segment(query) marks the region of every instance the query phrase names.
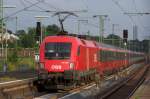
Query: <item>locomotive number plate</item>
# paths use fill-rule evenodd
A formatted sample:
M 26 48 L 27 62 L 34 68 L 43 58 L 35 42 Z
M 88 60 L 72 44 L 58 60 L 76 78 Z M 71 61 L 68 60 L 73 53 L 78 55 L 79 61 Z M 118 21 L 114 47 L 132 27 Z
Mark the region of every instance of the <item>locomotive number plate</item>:
M 62 66 L 60 65 L 53 65 L 52 64 L 51 69 L 56 70 L 61 70 L 62 68 Z

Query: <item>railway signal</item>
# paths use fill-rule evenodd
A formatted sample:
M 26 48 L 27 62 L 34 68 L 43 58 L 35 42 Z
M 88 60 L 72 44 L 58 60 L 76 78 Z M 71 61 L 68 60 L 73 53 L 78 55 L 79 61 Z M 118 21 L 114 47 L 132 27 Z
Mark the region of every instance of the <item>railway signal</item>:
M 37 22 L 36 25 L 36 33 L 35 37 L 36 41 L 40 41 L 41 29 L 41 22 Z
M 128 38 L 128 30 L 123 30 L 123 38 Z
M 124 43 L 127 43 L 128 34 L 128 30 L 126 29 L 124 29 L 123 32 L 123 39 Z
M 42 28 L 42 24 L 41 26 L 42 22 L 41 21 L 46 18 L 48 18 L 48 16 L 35 16 L 35 17 L 37 20 L 36 33 L 35 38 L 36 40 L 39 44 L 42 42 L 43 38 L 43 34 L 42 31 L 43 33 Z M 40 42 L 40 43 L 39 43 L 39 42 Z

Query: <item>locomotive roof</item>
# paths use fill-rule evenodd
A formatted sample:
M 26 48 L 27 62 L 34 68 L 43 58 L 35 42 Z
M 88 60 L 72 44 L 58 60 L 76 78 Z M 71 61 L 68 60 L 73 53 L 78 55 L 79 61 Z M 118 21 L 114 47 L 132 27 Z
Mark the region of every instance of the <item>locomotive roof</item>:
M 54 37 L 59 37 L 64 38 L 62 37 L 67 38 L 69 38 L 73 40 L 73 39 L 83 43 L 83 42 L 87 43 L 84 45 L 91 46 L 91 45 L 94 46 L 94 45 L 102 49 L 107 50 L 113 51 L 124 52 L 132 53 L 139 54 L 144 54 L 142 53 L 128 50 L 126 50 L 123 48 L 118 47 L 106 44 L 102 43 L 99 43 L 95 41 L 87 40 L 72 36 L 67 35 L 69 36 L 64 35 L 66 36 L 62 35 L 60 36 L 49 36 L 44 39 L 47 40 L 48 40 L 49 37 L 53 38 Z
M 115 50 L 122 51 L 128 51 L 122 48 L 110 45 L 102 43 L 101 43 L 99 44 L 100 48 L 105 49 Z
M 109 48 L 117 49 L 121 49 L 121 48 L 110 45 L 102 43 L 100 43 L 101 48 L 102 47 Z

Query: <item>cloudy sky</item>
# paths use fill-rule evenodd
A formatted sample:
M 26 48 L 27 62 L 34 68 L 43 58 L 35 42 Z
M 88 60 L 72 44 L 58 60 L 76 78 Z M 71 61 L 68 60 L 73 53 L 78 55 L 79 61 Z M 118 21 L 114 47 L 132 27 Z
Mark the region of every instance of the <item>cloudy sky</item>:
M 124 29 L 128 29 L 129 31 L 130 39 L 134 38 L 133 37 L 133 25 L 137 25 L 138 27 L 138 37 L 140 40 L 145 38 L 146 36 L 150 36 L 150 24 L 149 19 L 150 21 L 150 15 L 127 15 L 123 14 L 126 12 L 133 13 L 142 12 L 140 13 L 150 12 L 150 6 L 149 8 L 150 0 L 4 0 L 4 5 L 15 6 L 17 7 L 12 9 L 9 8 L 5 9 L 5 17 L 9 16 L 14 17 L 18 16 L 18 29 L 27 29 L 27 27 L 34 26 L 36 25 L 36 21 L 35 16 L 49 16 L 49 18 L 43 20 L 43 25 L 54 24 L 59 24 L 57 20 L 57 17 L 52 17 L 53 13 L 39 12 L 48 10 L 53 11 L 60 11 L 64 10 L 69 11 L 74 11 L 87 10 L 89 11 L 85 13 L 81 12 L 76 13 L 79 17 L 77 18 L 73 16 L 67 19 L 64 23 L 65 29 L 72 33 L 78 33 L 78 20 L 81 19 L 88 20 L 88 23 L 84 22 L 83 21 L 80 25 L 80 34 L 84 34 L 88 31 L 90 31 L 91 35 L 98 35 L 99 28 L 99 22 L 98 18 L 94 18 L 91 16 L 96 15 L 108 15 L 107 19 L 105 21 L 105 31 L 104 35 L 106 36 L 111 33 L 112 33 L 112 24 L 118 24 L 116 25 L 115 26 L 115 34 L 122 36 L 122 30 Z M 11 30 L 15 31 L 16 27 L 15 22 L 15 18 L 10 18 L 7 22 L 8 26 Z M 37 3 L 36 5 L 31 7 L 31 5 L 35 5 L 33 4 Z M 28 8 L 29 9 L 25 9 L 23 8 Z

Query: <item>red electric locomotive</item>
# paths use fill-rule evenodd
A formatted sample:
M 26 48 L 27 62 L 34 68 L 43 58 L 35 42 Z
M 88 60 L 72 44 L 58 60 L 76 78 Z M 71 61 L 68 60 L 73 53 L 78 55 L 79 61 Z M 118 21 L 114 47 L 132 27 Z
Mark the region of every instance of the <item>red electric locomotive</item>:
M 54 87 L 54 85 L 61 85 L 66 86 L 70 84 L 75 84 L 83 82 L 86 82 L 90 80 L 94 80 L 96 74 L 99 74 L 99 76 L 108 75 L 117 72 L 117 71 L 126 67 L 130 64 L 132 64 L 138 61 L 142 61 L 144 59 L 144 55 L 140 53 L 137 53 L 126 50 L 112 46 L 104 44 L 100 44 L 94 41 L 86 40 L 71 36 L 47 36 L 43 41 L 40 46 L 40 67 L 39 71 L 38 84 L 39 86 L 43 86 L 43 85 L 49 88 Z

